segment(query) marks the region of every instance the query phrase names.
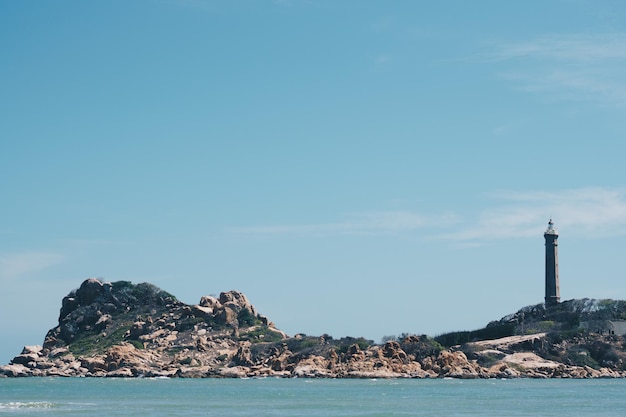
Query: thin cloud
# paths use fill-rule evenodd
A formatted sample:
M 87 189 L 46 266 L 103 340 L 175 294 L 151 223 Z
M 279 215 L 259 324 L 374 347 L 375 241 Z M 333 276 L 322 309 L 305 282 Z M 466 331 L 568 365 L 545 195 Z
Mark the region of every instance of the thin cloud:
M 360 212 L 346 215 L 344 221 L 323 223 L 261 225 L 231 228 L 229 232 L 238 234 L 272 236 L 289 235 L 328 237 L 342 235 L 393 235 L 420 231 L 423 238 L 448 240 L 466 247 L 479 246 L 494 240 L 503 239 L 536 237 L 544 231 L 550 218 L 554 219 L 558 227 L 570 236 L 592 238 L 626 235 L 626 189 L 597 187 L 555 191 L 503 192 L 488 195 L 488 208 L 479 209 L 473 214 L 444 211 L 438 215 L 426 215 L 409 211 Z
M 554 99 L 570 101 L 594 101 L 620 105 L 626 105 L 626 80 L 621 76 L 613 76 L 606 73 L 608 69 L 600 71 L 592 71 L 589 69 L 575 70 L 546 69 L 524 72 L 504 72 L 500 74 L 501 77 L 517 84 L 519 89 L 526 92 L 545 94 Z
M 493 196 L 498 201 L 498 206 L 480 213 L 475 222 L 454 233 L 441 236 L 452 240 L 469 242 L 537 236 L 543 231 L 549 218 L 553 218 L 558 226 L 572 236 L 582 236 L 591 238 L 621 235 L 626 235 L 626 190 L 607 188 L 584 188 L 554 192 L 543 191 L 514 193 L 510 192 L 497 194 Z
M 4 281 L 17 278 L 27 274 L 44 270 L 52 266 L 59 264 L 64 261 L 64 256 L 58 253 L 45 251 L 26 251 L 28 252 L 8 253 L 0 253 L 0 280 Z
M 523 91 L 546 94 L 561 100 L 595 100 L 611 104 L 626 105 L 626 76 L 623 69 L 626 64 L 626 33 L 611 33 L 609 34 L 581 35 L 557 35 L 545 36 L 524 42 L 501 44 L 484 54 L 479 59 L 485 62 L 502 63 L 515 62 L 515 70 L 501 70 L 499 74 L 502 78 L 512 81 Z
M 486 54 L 485 57 L 497 60 L 505 60 L 517 58 L 528 58 L 555 61 L 568 61 L 582 63 L 596 63 L 600 61 L 626 59 L 626 34 L 621 33 L 585 35 L 578 34 L 570 35 L 553 35 L 540 37 L 530 41 L 505 44 Z
M 440 216 L 427 216 L 408 211 L 385 211 L 381 212 L 365 212 L 348 214 L 345 220 L 333 223 L 291 224 L 255 226 L 231 228 L 231 232 L 240 234 L 263 235 L 285 235 L 289 234 L 296 235 L 325 236 L 332 235 L 372 235 L 391 234 L 407 232 L 422 228 L 445 225 L 456 222 L 456 218 L 452 213 L 447 213 Z

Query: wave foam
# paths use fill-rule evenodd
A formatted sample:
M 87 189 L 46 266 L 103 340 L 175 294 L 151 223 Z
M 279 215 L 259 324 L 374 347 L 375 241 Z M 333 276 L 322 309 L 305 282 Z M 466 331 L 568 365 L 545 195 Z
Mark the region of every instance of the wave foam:
M 45 402 L 16 402 L 0 403 L 0 409 L 47 409 L 54 408 L 57 406 L 53 403 L 49 402 Z

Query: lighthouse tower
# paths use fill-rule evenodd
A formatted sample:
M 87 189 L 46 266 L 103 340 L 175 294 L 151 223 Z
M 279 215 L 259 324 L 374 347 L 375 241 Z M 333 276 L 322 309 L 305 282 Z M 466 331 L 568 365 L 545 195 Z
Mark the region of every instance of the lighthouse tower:
M 551 218 L 547 229 L 544 234 L 546 251 L 545 262 L 545 307 L 557 305 L 560 301 L 559 279 L 558 268 L 558 232 L 555 228 Z

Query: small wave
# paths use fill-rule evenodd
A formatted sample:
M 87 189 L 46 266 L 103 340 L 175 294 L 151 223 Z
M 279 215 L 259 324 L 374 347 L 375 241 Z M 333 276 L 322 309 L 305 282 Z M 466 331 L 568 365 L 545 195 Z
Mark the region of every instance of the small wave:
M 6 403 L 0 403 L 0 409 L 47 409 L 56 408 L 57 406 L 56 404 L 49 402 L 10 402 Z

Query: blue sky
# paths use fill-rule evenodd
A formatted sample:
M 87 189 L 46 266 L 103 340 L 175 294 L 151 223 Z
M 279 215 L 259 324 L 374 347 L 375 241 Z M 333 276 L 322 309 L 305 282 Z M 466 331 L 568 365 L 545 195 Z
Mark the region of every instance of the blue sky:
M 201 296 L 234 289 L 244 292 L 255 306 L 289 334 L 380 337 L 404 332 L 435 335 L 448 331 L 475 329 L 527 305 L 543 302 L 544 231 L 551 216 L 560 232 L 561 297 L 625 299 L 626 191 L 624 161 L 626 153 L 626 11 L 620 1 L 327 1 L 317 0 L 247 1 L 177 0 L 84 2 L 86 1 L 0 1 L 0 328 L 0 363 L 6 363 L 26 345 L 42 343 L 46 331 L 55 326 L 63 297 L 88 277 L 154 283 L 188 303 L 197 303 Z

